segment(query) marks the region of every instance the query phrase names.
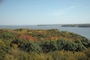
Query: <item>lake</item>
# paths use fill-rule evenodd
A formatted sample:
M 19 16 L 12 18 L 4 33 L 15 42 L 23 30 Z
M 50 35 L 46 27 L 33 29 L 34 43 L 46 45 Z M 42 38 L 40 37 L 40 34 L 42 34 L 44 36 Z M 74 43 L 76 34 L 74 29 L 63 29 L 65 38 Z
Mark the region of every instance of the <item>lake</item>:
M 85 26 L 85 28 L 81 27 L 61 27 L 61 25 L 47 25 L 43 26 L 31 25 L 20 25 L 16 26 L 12 25 L 6 25 L 8 26 L 4 25 L 0 25 L 0 29 L 14 29 L 23 28 L 36 29 L 57 29 L 61 31 L 67 31 L 71 32 L 84 36 L 89 39 L 90 39 L 90 28 L 86 28 Z

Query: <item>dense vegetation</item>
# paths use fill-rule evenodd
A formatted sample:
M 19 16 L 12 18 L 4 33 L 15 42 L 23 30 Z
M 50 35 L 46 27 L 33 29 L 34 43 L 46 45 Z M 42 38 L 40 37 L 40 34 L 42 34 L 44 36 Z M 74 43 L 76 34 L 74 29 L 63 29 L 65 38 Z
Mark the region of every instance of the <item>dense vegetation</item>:
M 65 31 L 60 31 L 56 29 L 44 30 L 40 30 L 24 29 L 17 29 L 13 30 L 7 29 L 0 29 L 0 60 L 90 60 L 90 40 L 89 40 L 86 38 L 77 34 L 72 33 Z

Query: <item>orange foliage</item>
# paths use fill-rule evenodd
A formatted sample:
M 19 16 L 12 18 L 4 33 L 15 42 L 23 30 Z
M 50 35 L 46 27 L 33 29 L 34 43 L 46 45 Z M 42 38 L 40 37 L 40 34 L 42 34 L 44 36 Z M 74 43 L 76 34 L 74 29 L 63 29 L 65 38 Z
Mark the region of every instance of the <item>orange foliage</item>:
M 26 39 L 32 41 L 37 41 L 37 38 L 29 35 L 21 35 L 20 38 L 22 39 Z

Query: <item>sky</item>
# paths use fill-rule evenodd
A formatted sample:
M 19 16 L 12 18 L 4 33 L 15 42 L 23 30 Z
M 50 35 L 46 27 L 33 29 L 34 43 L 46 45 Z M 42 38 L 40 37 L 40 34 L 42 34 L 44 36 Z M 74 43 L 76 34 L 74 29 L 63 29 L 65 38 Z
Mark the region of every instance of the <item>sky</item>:
M 46 24 L 79 24 L 86 23 L 90 23 L 90 0 L 3 0 L 1 1 L 0 2 L 0 25 L 31 25 Z

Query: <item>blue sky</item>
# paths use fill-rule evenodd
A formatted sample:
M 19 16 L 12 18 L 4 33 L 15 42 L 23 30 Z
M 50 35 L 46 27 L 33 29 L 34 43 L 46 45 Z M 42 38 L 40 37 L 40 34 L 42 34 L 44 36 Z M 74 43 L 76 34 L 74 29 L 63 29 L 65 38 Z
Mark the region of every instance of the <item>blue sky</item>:
M 0 4 L 0 25 L 30 25 L 45 24 L 74 24 L 78 23 L 76 24 L 81 23 L 90 23 L 90 0 L 5 0 L 1 3 Z

